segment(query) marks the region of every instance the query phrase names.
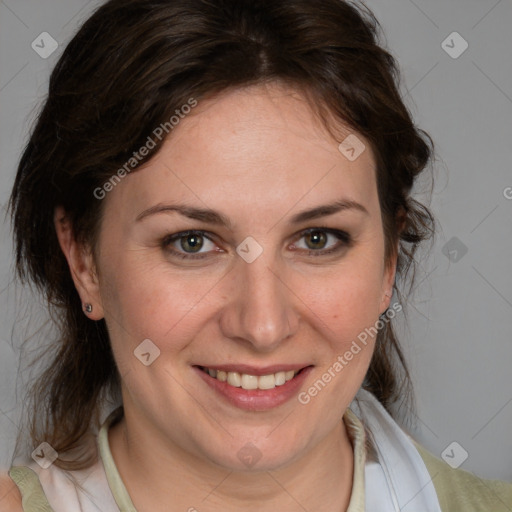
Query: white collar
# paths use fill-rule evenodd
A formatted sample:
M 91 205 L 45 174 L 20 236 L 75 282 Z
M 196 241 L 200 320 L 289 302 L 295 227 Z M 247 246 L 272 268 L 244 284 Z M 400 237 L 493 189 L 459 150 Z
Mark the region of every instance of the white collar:
M 375 397 L 367 391 L 361 388 L 351 404 L 350 408 L 366 427 L 372 443 L 378 455 L 379 463 L 368 463 L 365 468 L 365 491 L 366 511 L 371 512 L 441 512 L 436 492 L 430 475 L 420 455 L 409 437 L 398 425 Z

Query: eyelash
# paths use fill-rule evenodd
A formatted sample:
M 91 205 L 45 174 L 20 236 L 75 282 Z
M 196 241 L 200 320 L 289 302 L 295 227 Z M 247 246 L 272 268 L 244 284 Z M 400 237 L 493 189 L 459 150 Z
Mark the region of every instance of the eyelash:
M 352 239 L 350 234 L 344 231 L 330 228 L 316 227 L 302 231 L 298 240 L 309 234 L 316 232 L 322 232 L 333 235 L 338 239 L 341 243 L 330 249 L 324 250 L 305 250 L 307 255 L 315 257 L 326 256 L 340 251 L 344 248 L 352 246 Z M 207 232 L 199 230 L 190 230 L 167 236 L 161 242 L 162 247 L 181 259 L 194 260 L 204 259 L 210 256 L 209 252 L 193 254 L 180 252 L 173 249 L 169 249 L 170 245 L 177 240 L 190 235 L 197 235 L 205 238 L 214 243 L 213 239 L 206 235 Z

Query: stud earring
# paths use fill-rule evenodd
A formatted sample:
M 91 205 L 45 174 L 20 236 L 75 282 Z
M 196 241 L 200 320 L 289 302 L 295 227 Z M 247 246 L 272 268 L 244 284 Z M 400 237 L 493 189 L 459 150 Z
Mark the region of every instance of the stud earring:
M 84 311 L 87 313 L 91 313 L 93 309 L 93 307 L 90 303 L 86 303 L 84 306 Z

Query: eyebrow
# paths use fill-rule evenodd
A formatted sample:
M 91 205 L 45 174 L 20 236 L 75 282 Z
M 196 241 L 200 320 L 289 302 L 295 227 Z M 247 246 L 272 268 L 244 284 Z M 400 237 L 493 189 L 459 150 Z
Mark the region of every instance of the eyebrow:
M 147 217 L 155 214 L 173 212 L 177 212 L 186 217 L 214 225 L 219 225 L 232 229 L 232 223 L 228 218 L 219 212 L 209 209 L 204 209 L 177 204 L 158 204 L 141 212 L 136 218 L 136 223 Z M 291 224 L 298 224 L 307 221 L 330 215 L 347 210 L 354 210 L 369 215 L 368 210 L 361 204 L 355 201 L 347 199 L 341 199 L 333 203 L 312 208 L 299 213 L 293 216 L 290 221 Z

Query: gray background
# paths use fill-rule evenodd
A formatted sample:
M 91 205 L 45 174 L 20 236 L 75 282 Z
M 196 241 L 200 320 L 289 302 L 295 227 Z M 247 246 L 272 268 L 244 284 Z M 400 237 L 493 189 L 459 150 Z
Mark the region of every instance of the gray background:
M 367 2 L 381 22 L 389 49 L 397 56 L 403 73 L 403 94 L 418 124 L 432 135 L 436 144 L 435 187 L 431 205 L 439 223 L 438 236 L 429 255 L 418 255 L 419 268 L 414 296 L 408 300 L 409 328 L 401 327 L 402 339 L 415 385 L 418 415 L 409 430 L 426 447 L 439 457 L 454 440 L 458 443 L 448 455 L 459 463 L 469 454 L 460 467 L 486 478 L 512 480 L 512 272 L 512 125 L 512 4 L 510 0 L 374 0 Z M 0 208 L 3 214 L 15 172 L 16 164 L 38 105 L 46 93 L 49 73 L 67 41 L 99 2 L 80 0 L 0 0 L 0 137 L 1 171 Z M 20 426 L 19 415 L 23 389 L 18 374 L 19 346 L 22 339 L 36 332 L 45 313 L 38 297 L 14 285 L 9 223 L 0 221 L 0 467 L 8 467 L 14 438 Z M 43 32 L 48 32 L 60 45 L 54 53 L 44 60 L 30 45 Z M 456 30 L 470 47 L 455 59 L 441 47 L 444 40 L 453 54 L 462 48 L 460 39 L 447 37 Z M 52 335 L 47 329 L 35 334 L 34 340 Z M 418 190 L 420 197 L 430 184 L 424 183 Z

